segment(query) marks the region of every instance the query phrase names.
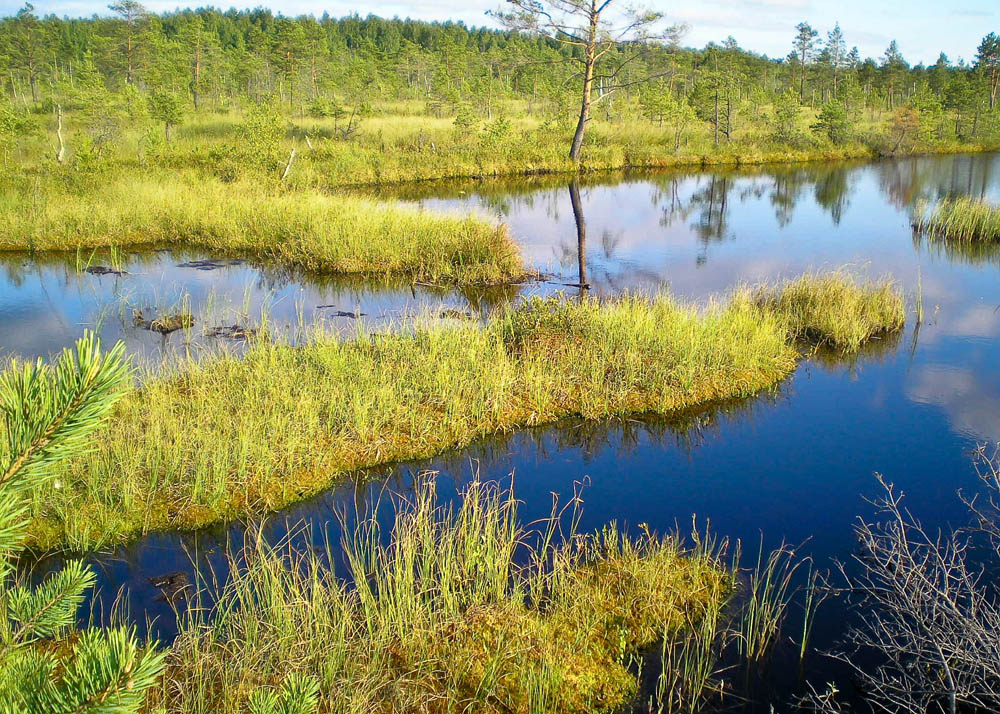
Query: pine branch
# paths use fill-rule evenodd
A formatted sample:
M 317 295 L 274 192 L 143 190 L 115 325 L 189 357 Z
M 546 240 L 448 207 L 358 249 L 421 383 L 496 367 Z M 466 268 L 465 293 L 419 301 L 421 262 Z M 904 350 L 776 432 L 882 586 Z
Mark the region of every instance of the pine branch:
M 0 375 L 0 409 L 8 442 L 4 461 L 0 461 L 0 490 L 20 491 L 37 485 L 36 480 L 43 477 L 42 468 L 54 461 L 87 449 L 86 437 L 113 406 L 118 389 L 128 375 L 129 367 L 124 355 L 124 345 L 120 342 L 102 358 L 99 339 L 88 331 L 76 344 L 76 351 L 64 350 L 54 365 L 48 368 L 41 360 L 33 364 L 13 365 Z
M 41 639 L 61 636 L 72 626 L 85 593 L 95 582 L 93 571 L 74 561 L 36 588 L 6 585 L 12 571 L 10 556 L 23 533 L 26 508 L 21 497 L 28 490 L 44 483 L 49 474 L 45 468 L 55 461 L 88 449 L 87 439 L 113 406 L 130 371 L 121 342 L 102 357 L 99 340 L 89 331 L 76 343 L 75 351 L 65 350 L 51 367 L 38 362 L 11 366 L 0 375 L 0 428 L 6 441 L 0 455 L 0 604 L 3 610 L 0 630 L 0 713 L 27 712 L 42 714 L 131 714 L 139 709 L 163 666 L 165 653 L 141 648 L 133 629 L 89 630 L 82 633 L 68 658 L 42 652 L 30 644 Z
M 10 711 L 26 711 L 39 714 L 132 714 L 142 704 L 146 691 L 153 685 L 163 666 L 165 652 L 140 648 L 133 628 L 115 628 L 106 630 L 95 629 L 84 632 L 74 646 L 68 662 L 64 663 L 62 677 L 54 678 L 54 659 L 46 671 L 44 662 L 33 662 L 30 656 L 23 656 L 23 648 L 12 658 L 18 669 L 13 675 L 12 684 L 16 689 L 8 696 L 19 708 Z
M 73 624 L 78 609 L 84 598 L 84 592 L 95 584 L 96 577 L 92 571 L 77 561 L 70 563 L 59 572 L 52 575 L 38 588 L 12 587 L 6 592 L 7 618 L 20 626 L 14 630 L 12 638 L 0 648 L 0 658 L 17 645 L 60 635 Z
M 0 657 L 0 714 L 20 714 L 25 711 L 33 712 L 40 711 L 32 706 L 27 694 L 43 692 L 50 685 L 50 681 L 57 666 L 57 661 L 52 654 L 33 648 L 22 648 L 5 657 Z
M 316 711 L 318 705 L 319 691 L 319 685 L 315 678 L 292 672 L 287 675 L 278 691 L 267 689 L 257 691 L 249 699 L 248 706 L 250 714 L 311 714 Z

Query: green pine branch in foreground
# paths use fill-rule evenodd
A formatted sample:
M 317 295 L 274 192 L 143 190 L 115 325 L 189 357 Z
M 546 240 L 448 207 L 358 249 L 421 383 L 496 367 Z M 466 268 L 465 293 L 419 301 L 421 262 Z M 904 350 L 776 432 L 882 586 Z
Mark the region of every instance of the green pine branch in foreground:
M 97 338 L 88 331 L 73 350 L 65 350 L 53 364 L 12 362 L 0 375 L 0 595 L 0 711 L 4 714 L 118 714 L 137 711 L 163 666 L 164 654 L 140 645 L 133 628 L 90 629 L 72 634 L 78 608 L 96 578 L 90 569 L 74 561 L 35 588 L 22 585 L 13 577 L 13 555 L 24 535 L 26 511 L 23 496 L 48 482 L 51 463 L 86 450 L 88 438 L 116 401 L 129 372 L 122 342 L 103 355 Z
M 80 562 L 72 562 L 35 588 L 23 585 L 14 578 L 13 557 L 21 544 L 27 523 L 23 495 L 46 484 L 51 477 L 50 464 L 85 451 L 93 431 L 103 421 L 121 393 L 130 371 L 122 342 L 102 355 L 99 340 L 88 331 L 72 350 L 65 350 L 53 364 L 12 362 L 0 375 L 0 611 L 0 714 L 125 714 L 138 711 L 163 669 L 166 653 L 139 642 L 133 627 L 91 628 L 79 633 L 73 632 L 77 611 L 96 579 L 94 573 Z M 279 688 L 255 691 L 248 701 L 251 714 L 309 714 L 317 708 L 318 684 L 311 679 L 295 675 L 287 677 Z

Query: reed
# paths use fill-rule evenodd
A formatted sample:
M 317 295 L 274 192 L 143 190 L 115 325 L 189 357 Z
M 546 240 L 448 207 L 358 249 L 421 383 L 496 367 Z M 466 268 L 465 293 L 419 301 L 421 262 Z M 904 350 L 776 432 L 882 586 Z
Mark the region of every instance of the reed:
M 779 636 L 791 602 L 796 593 L 792 583 L 796 573 L 806 561 L 797 559 L 793 549 L 784 545 L 766 554 L 761 541 L 755 566 L 749 570 L 748 581 L 745 590 L 746 600 L 742 607 L 736 640 L 737 648 L 742 658 L 758 666 L 765 665 Z
M 650 714 L 678 714 L 699 711 L 712 696 L 722 697 L 725 686 L 720 677 L 720 660 L 732 635 L 733 610 L 730 599 L 714 598 L 708 602 L 697 620 L 692 619 L 672 631 L 662 633 L 659 651 L 659 671 L 646 704 Z M 690 554 L 721 565 L 728 547 L 728 541 L 719 541 L 706 530 L 700 535 L 695 527 L 692 534 L 695 544 Z M 737 573 L 732 573 L 730 578 L 734 586 L 733 597 L 738 597 L 739 587 Z
M 993 242 L 1000 241 L 1000 206 L 978 199 L 967 197 L 943 199 L 933 204 L 925 202 L 918 204 L 914 214 L 914 228 L 931 236 L 961 242 Z
M 360 327 L 357 337 L 346 341 L 320 338 L 299 348 L 262 339 L 250 345 L 241 359 L 222 357 L 206 362 L 189 361 L 174 376 L 145 375 L 140 386 L 122 400 L 109 426 L 95 436 L 95 452 L 63 466 L 60 481 L 73 487 L 34 493 L 32 531 L 36 545 L 60 544 L 83 548 L 123 540 L 151 530 L 196 527 L 256 512 L 271 511 L 318 492 L 358 468 L 430 456 L 489 435 L 569 417 L 598 418 L 644 412 L 670 413 L 713 401 L 751 396 L 774 386 L 793 371 L 800 355 L 795 338 L 804 335 L 847 347 L 855 342 L 840 335 L 851 316 L 865 323 L 844 333 L 854 337 L 893 329 L 902 322 L 903 299 L 892 286 L 852 283 L 830 291 L 855 306 L 824 299 L 821 304 L 838 315 L 829 318 L 785 296 L 803 292 L 796 282 L 780 286 L 766 300 L 762 290 L 746 290 L 704 306 L 684 305 L 663 294 L 655 297 L 624 296 L 610 301 L 531 300 L 493 316 L 484 326 L 425 319 L 400 331 L 369 333 Z M 899 315 L 880 306 L 894 294 Z M 871 322 L 874 315 L 884 315 L 885 324 Z
M 733 591 L 729 573 L 709 556 L 685 551 L 674 537 L 622 537 L 612 526 L 596 534 L 556 538 L 557 516 L 528 530 L 519 523 L 516 502 L 508 489 L 474 480 L 455 507 L 438 504 L 431 479 L 420 479 L 411 499 L 397 502 L 393 525 L 384 531 L 373 511 L 346 530 L 342 545 L 348 570 L 345 581 L 334 578 L 326 564 L 330 549 L 300 553 L 253 538 L 242 552 L 232 556 L 230 582 L 201 593 L 204 606 L 188 609 L 169 657 L 170 664 L 155 705 L 167 712 L 243 713 L 247 699 L 260 690 L 278 690 L 290 676 L 315 683 L 322 712 L 555 712 L 565 714 L 616 710 L 636 696 L 637 678 L 625 666 L 635 653 L 711 612 L 720 612 Z

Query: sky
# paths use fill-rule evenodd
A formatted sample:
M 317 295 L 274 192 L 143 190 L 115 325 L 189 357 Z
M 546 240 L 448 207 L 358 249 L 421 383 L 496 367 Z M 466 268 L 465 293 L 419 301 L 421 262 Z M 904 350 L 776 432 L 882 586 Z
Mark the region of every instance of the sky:
M 862 56 L 880 57 L 892 39 L 896 39 L 904 56 L 911 64 L 935 62 L 941 50 L 954 62 L 960 57 L 971 62 L 981 38 L 990 31 L 1000 32 L 1000 2 L 996 0 L 849 0 L 689 0 L 681 3 L 668 0 L 645 0 L 645 5 L 664 14 L 667 22 L 683 22 L 691 26 L 683 44 L 700 48 L 711 41 L 720 42 L 732 34 L 743 48 L 781 58 L 790 52 L 795 25 L 806 20 L 824 36 L 839 21 L 849 47 L 857 46 Z M 264 6 L 287 15 L 331 13 L 332 17 L 353 14 L 433 20 L 460 20 L 475 26 L 497 26 L 486 12 L 502 5 L 502 0 L 330 0 L 282 0 L 204 0 L 186 3 L 175 0 L 146 0 L 142 3 L 150 10 L 160 12 L 193 6 L 212 4 L 224 9 Z M 78 16 L 107 13 L 107 0 L 34 0 L 36 13 Z M 23 5 L 23 0 L 0 0 L 0 15 L 12 14 Z

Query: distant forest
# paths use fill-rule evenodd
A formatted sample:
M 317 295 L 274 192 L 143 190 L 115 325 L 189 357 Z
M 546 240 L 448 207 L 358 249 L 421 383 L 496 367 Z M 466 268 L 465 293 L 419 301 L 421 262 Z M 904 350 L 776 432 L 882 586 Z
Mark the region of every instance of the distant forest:
M 283 17 L 263 8 L 250 11 L 202 9 L 154 15 L 128 0 L 111 5 L 110 16 L 79 19 L 37 16 L 31 5 L 0 21 L 0 61 L 6 93 L 16 101 L 44 105 L 58 97 L 84 104 L 129 87 L 142 92 L 170 92 L 197 109 L 224 111 L 237 98 L 274 98 L 294 113 L 330 114 L 345 110 L 340 106 L 374 100 L 423 100 L 429 113 L 457 112 L 464 103 L 490 114 L 503 99 L 524 99 L 530 111 L 559 111 L 578 93 L 574 64 L 562 61 L 579 49 L 542 35 L 466 26 L 455 22 L 428 22 L 370 17 Z M 665 87 L 704 114 L 709 96 L 721 91 L 723 109 L 737 102 L 753 109 L 788 91 L 796 93 L 801 104 L 819 106 L 835 98 L 854 111 L 869 108 L 890 110 L 907 103 L 953 109 L 958 136 L 974 136 L 985 112 L 995 108 L 1000 77 L 1000 36 L 990 33 L 975 50 L 973 63 L 952 62 L 943 53 L 933 65 L 909 65 L 894 40 L 880 58 L 862 58 L 837 26 L 822 34 L 804 23 L 789 30 L 789 56 L 773 59 L 741 48 L 733 37 L 701 49 L 684 48 L 680 43 L 623 44 L 615 53 L 636 55 L 617 80 L 627 85 L 629 77 L 656 79 L 635 83 L 632 94 L 652 95 Z M 663 109 L 652 96 L 645 96 L 644 108 L 654 121 Z M 723 116 L 718 122 L 723 132 L 730 132 L 735 118 Z

